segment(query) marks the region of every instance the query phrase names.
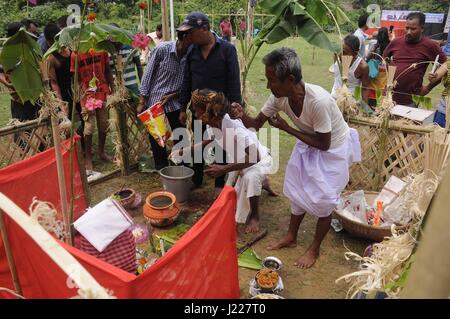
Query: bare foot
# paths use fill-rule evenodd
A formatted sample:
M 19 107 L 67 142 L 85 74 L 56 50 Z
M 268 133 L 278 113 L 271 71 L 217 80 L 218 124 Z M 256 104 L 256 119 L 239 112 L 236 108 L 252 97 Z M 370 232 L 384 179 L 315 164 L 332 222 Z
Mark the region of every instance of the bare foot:
M 86 157 L 85 162 L 85 167 L 86 171 L 92 171 L 93 169 L 93 164 L 91 159 L 87 159 Z
M 273 242 L 266 247 L 267 250 L 275 250 L 280 249 L 286 247 L 295 247 L 296 245 L 296 240 L 289 236 L 286 236 L 280 240 Z
M 112 157 L 104 152 L 99 152 L 99 158 L 105 161 L 109 161 L 109 162 L 113 161 L 113 157 Z
M 259 221 L 258 219 L 252 218 L 247 222 L 245 230 L 245 233 L 255 233 L 259 232 Z
M 275 197 L 279 195 L 274 191 L 273 191 L 271 187 L 268 179 L 266 178 L 263 183 L 262 188 L 265 190 L 270 194 L 268 195 Z
M 303 269 L 307 269 L 313 266 L 319 256 L 319 249 L 310 248 L 293 264 L 299 268 Z

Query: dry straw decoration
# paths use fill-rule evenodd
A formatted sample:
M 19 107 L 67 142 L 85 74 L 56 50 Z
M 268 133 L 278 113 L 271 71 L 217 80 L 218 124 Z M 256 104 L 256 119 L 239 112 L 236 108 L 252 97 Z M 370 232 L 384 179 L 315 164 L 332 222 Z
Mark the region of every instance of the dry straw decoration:
M 115 64 L 116 72 L 116 77 L 114 85 L 115 88 L 114 93 L 108 96 L 106 105 L 108 109 L 113 110 L 113 116 L 109 120 L 109 130 L 116 133 L 113 135 L 112 142 L 114 146 L 114 164 L 118 167 L 122 167 L 124 162 L 122 149 L 126 146 L 123 145 L 120 135 L 119 111 L 118 110 L 120 106 L 127 106 L 129 102 L 128 101 L 129 96 L 123 80 L 123 64 L 122 57 L 119 53 L 116 58 Z
M 388 285 L 398 281 L 405 270 L 416 245 L 421 229 L 422 222 L 432 198 L 438 186 L 448 162 L 449 146 L 450 141 L 447 129 L 441 129 L 436 127 L 433 131 L 425 136 L 424 143 L 423 172 L 419 174 L 413 174 L 406 177 L 407 185 L 405 189 L 400 195 L 403 199 L 403 208 L 409 213 L 411 220 L 406 231 L 398 232 L 393 224 L 392 229 L 392 235 L 380 243 L 374 244 L 371 256 L 363 257 L 350 251 L 344 254 L 347 260 L 352 258 L 361 263 L 358 271 L 345 275 L 337 279 L 336 283 L 343 280 L 351 285 L 346 296 L 352 298 L 361 293 L 369 294 L 381 291 L 386 293 L 389 298 L 397 298 L 401 290 L 401 286 L 394 285 L 388 289 Z M 394 80 L 395 68 L 390 67 L 388 71 L 388 92 L 382 103 L 380 116 L 382 129 L 386 130 L 389 126 L 389 118 L 390 110 L 394 105 L 392 98 L 392 89 L 395 85 Z M 383 151 L 382 145 L 380 141 L 380 151 Z
M 336 101 L 339 108 L 343 114 L 352 115 L 357 115 L 359 112 L 359 108 L 357 102 L 347 86 L 348 76 L 349 71 L 350 67 L 353 57 L 351 56 L 343 55 L 341 65 L 342 63 L 342 80 L 343 84 L 342 87 L 338 88 L 336 93 L 337 97 Z
M 416 245 L 421 228 L 422 222 L 432 198 L 439 184 L 448 163 L 449 145 L 449 137 L 446 129 L 436 129 L 425 136 L 425 155 L 423 161 L 424 171 L 418 175 L 410 175 L 407 179 L 408 185 L 401 195 L 404 201 L 403 207 L 409 213 L 411 221 L 404 233 L 397 232 L 393 224 L 392 231 L 393 236 L 386 238 L 383 242 L 373 245 L 373 254 L 368 257 L 362 257 L 352 252 L 344 253 L 347 260 L 352 258 L 360 262 L 360 270 L 338 278 L 336 282 L 343 280 L 351 284 L 347 296 L 353 298 L 359 293 L 372 293 L 383 290 L 389 298 L 397 298 L 402 288 L 398 286 L 393 289 L 386 288 L 387 285 L 398 280 L 404 271 Z

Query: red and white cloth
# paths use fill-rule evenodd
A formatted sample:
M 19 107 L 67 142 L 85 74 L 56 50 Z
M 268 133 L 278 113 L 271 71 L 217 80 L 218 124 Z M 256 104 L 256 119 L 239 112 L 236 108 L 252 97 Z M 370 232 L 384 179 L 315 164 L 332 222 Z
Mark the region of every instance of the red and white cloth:
M 136 271 L 136 246 L 134 237 L 130 229 L 127 229 L 110 243 L 101 253 L 85 238 L 81 234 L 76 242 L 76 247 L 86 253 L 121 269 L 134 274 Z

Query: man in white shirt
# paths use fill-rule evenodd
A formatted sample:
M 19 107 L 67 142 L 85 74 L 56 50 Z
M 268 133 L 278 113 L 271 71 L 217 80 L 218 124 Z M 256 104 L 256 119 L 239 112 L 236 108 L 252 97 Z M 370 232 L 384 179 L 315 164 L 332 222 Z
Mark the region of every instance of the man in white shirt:
M 202 123 L 207 125 L 208 137 L 200 143 L 182 150 L 181 154 L 191 154 L 192 149 L 201 149 L 212 142 L 221 149 L 226 150 L 227 164 L 223 165 L 213 164 L 204 172 L 211 177 L 216 178 L 228 174 L 227 186 L 234 186 L 237 195 L 236 222 L 240 224 L 245 224 L 245 233 L 255 233 L 259 231 L 259 199 L 263 188 L 271 192 L 266 186 L 267 174 L 271 173 L 273 161 L 268 149 L 260 143 L 255 132 L 251 131 L 244 126 L 241 120 L 231 118 L 227 113 L 231 107 L 224 94 L 207 89 L 193 91 L 191 103 L 197 119 L 201 119 Z M 179 148 L 176 147 L 171 156 L 176 159 L 179 155 Z
M 349 168 L 353 162 L 360 161 L 361 153 L 357 131 L 349 128 L 330 93 L 318 86 L 306 83 L 302 79 L 301 68 L 299 58 L 293 49 L 281 48 L 273 51 L 264 57 L 263 62 L 266 67 L 265 71 L 271 95 L 256 118 L 252 118 L 245 114 L 240 105 L 233 104 L 231 113 L 233 118 L 241 118 L 246 127 L 258 129 L 267 121 L 273 126 L 284 131 L 298 139 L 286 168 L 283 194 L 289 199 L 291 206 L 291 218 L 287 235 L 283 238 L 267 247 L 269 250 L 295 246 L 299 227 L 306 212 L 318 218 L 314 240 L 305 253 L 295 263 L 300 268 L 308 268 L 312 266 L 319 256 L 320 246 L 330 227 L 332 212 L 339 202 L 340 194 L 348 183 L 349 177 Z M 278 113 L 282 111 L 292 120 L 295 127 L 290 126 Z
M 360 41 L 359 55 L 362 59 L 366 57 L 366 51 L 365 42 L 368 37 L 368 36 L 365 32 L 369 29 L 367 23 L 367 22 L 369 15 L 365 13 L 359 17 L 358 23 L 358 27 L 359 27 L 354 33 L 355 37 L 356 35 Z

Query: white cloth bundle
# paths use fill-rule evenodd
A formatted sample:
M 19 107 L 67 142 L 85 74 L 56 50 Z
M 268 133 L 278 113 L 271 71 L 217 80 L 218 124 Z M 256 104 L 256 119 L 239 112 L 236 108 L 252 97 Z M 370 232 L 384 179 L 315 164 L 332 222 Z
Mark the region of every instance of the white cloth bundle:
M 100 253 L 118 236 L 133 224 L 131 217 L 126 212 L 119 204 L 110 198 L 107 198 L 89 210 L 74 223 L 74 228 L 84 236 Z

